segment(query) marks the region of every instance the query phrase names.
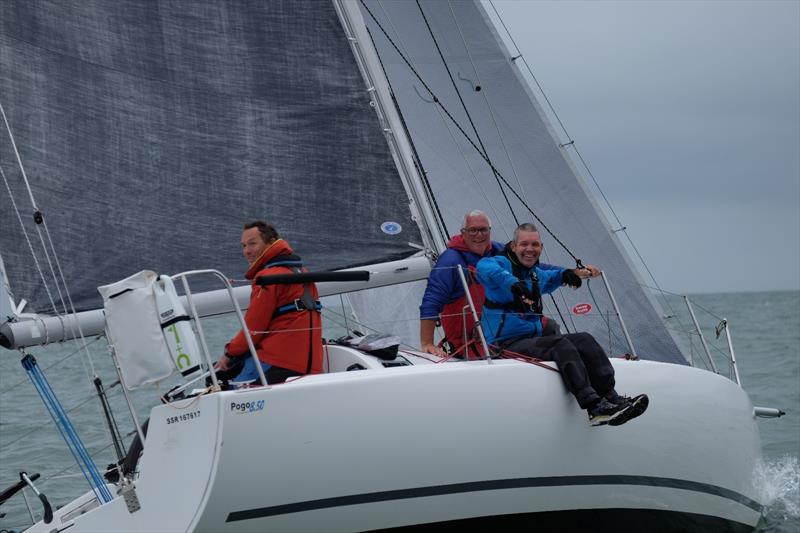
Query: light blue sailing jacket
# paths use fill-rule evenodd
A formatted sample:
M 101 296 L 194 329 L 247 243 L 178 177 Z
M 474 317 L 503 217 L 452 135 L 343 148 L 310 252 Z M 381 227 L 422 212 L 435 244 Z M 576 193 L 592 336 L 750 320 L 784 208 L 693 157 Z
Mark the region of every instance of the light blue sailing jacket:
M 484 287 L 487 300 L 500 304 L 512 304 L 513 300 L 512 286 L 523 278 L 532 292 L 531 270 L 533 270 L 542 295 L 551 293 L 561 286 L 564 268 L 554 267 L 550 270 L 545 270 L 535 266 L 531 269 L 521 268 L 522 278 L 515 277 L 510 260 L 502 255 L 481 259 L 477 264 L 477 278 Z M 540 316 L 531 311 L 525 313 L 513 312 L 504 309 L 490 308 L 484 305 L 481 321 L 488 344 L 517 337 L 532 336 L 541 336 L 542 326 Z

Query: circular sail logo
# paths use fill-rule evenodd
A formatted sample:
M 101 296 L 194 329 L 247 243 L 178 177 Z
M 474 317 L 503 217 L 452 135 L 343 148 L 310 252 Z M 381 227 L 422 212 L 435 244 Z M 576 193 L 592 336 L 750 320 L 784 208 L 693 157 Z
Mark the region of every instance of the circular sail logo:
M 394 235 L 398 234 L 402 231 L 402 227 L 398 222 L 388 221 L 381 224 L 381 231 L 389 235 Z
M 575 305 L 572 309 L 572 313 L 575 315 L 583 315 L 589 313 L 592 309 L 591 304 L 587 303 L 581 303 Z

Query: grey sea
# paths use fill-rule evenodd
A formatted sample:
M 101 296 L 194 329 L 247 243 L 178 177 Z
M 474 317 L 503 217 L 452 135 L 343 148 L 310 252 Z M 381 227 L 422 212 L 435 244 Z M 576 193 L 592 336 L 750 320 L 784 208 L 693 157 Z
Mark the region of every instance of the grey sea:
M 767 504 L 759 532 L 800 532 L 800 501 L 798 456 L 800 452 L 800 291 L 696 295 L 691 297 L 701 327 L 710 345 L 710 351 L 720 373 L 729 374 L 727 341 L 724 332 L 717 339 L 715 329 L 723 317 L 728 320 L 742 384 L 756 406 L 779 408 L 787 413 L 781 419 L 759 419 L 763 448 L 764 464 L 757 481 Z M 0 351 L 0 491 L 17 482 L 21 471 L 42 474 L 36 484 L 55 506 L 62 505 L 87 490 L 88 486 L 20 363 L 20 353 Z M 105 343 L 97 339 L 88 339 L 88 350 L 75 343 L 30 349 L 101 471 L 115 460 L 115 454 L 90 375 L 98 375 L 106 386 L 116 420 L 129 443 L 134 426 L 119 386 L 111 387 L 116 380 Z M 682 298 L 667 298 L 664 306 L 674 333 L 698 366 L 705 366 L 706 356 L 697 336 L 682 333 L 692 329 L 689 314 Z M 0 507 L 0 531 L 20 531 L 30 525 L 32 517 L 22 497 L 19 493 Z M 211 350 L 217 354 L 235 327 L 229 319 L 215 319 L 204 324 Z M 165 390 L 148 390 L 135 393 L 134 402 L 142 418 Z M 38 500 L 28 495 L 33 515 L 37 520 L 42 516 Z M 722 454 L 729 443 L 719 442 L 719 449 Z M 328 331 L 330 337 L 342 332 Z

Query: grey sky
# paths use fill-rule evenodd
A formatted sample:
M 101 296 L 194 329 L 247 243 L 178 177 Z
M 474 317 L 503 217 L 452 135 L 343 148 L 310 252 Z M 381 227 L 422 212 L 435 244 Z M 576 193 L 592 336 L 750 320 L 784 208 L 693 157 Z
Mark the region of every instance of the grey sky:
M 495 0 L 494 4 L 598 182 L 661 285 L 674 292 L 715 292 L 753 290 L 800 289 L 800 1 L 620 1 L 552 1 Z

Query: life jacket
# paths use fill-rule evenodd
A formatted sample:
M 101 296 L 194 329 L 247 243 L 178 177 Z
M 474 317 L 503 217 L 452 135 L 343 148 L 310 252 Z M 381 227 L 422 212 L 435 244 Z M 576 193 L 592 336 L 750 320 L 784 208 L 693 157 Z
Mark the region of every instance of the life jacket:
M 273 318 L 287 313 L 296 312 L 304 312 L 308 311 L 315 312 L 320 312 L 322 308 L 321 301 L 314 299 L 312 292 L 310 283 L 303 283 L 303 295 L 299 298 L 293 300 L 277 307 L 273 314 Z M 266 268 L 278 266 L 284 266 L 291 269 L 296 273 L 301 273 L 304 271 L 302 261 L 300 257 L 294 254 L 289 254 L 276 257 L 266 262 L 261 268 Z
M 250 305 L 245 316 L 259 358 L 262 362 L 304 374 L 322 372 L 321 316 L 317 290 L 313 283 L 302 283 L 283 285 L 257 286 L 256 281 L 258 277 L 284 273 L 288 271 L 302 272 L 302 262 L 285 241 L 279 239 L 265 251 L 263 255 L 252 264 L 246 275 L 253 283 Z M 248 349 L 242 330 L 226 345 L 226 352 L 233 356 L 247 355 Z
M 482 355 L 478 348 L 475 326 L 476 325 L 466 293 L 452 302 L 443 306 L 440 316 L 440 321 L 444 334 L 443 343 L 449 344 L 449 353 L 469 359 L 481 358 Z M 483 287 L 477 282 L 476 265 L 468 265 L 466 259 L 461 251 L 456 250 L 462 257 L 469 292 L 479 318 L 485 299 L 485 292 Z
M 543 305 L 542 296 L 537 273 L 535 268 L 528 268 L 523 266 L 519 261 L 516 255 L 510 248 L 510 243 L 503 249 L 503 254 L 510 262 L 512 266 L 512 273 L 519 281 L 529 281 L 533 304 L 526 304 L 516 299 L 511 302 L 503 303 L 485 299 L 483 306 L 490 309 L 502 310 L 503 311 L 497 331 L 493 332 L 493 338 L 498 338 L 502 336 L 506 315 L 509 313 L 523 314 L 532 312 L 539 316 L 541 322 L 542 332 L 545 332 L 548 325 L 548 318 L 543 313 Z

